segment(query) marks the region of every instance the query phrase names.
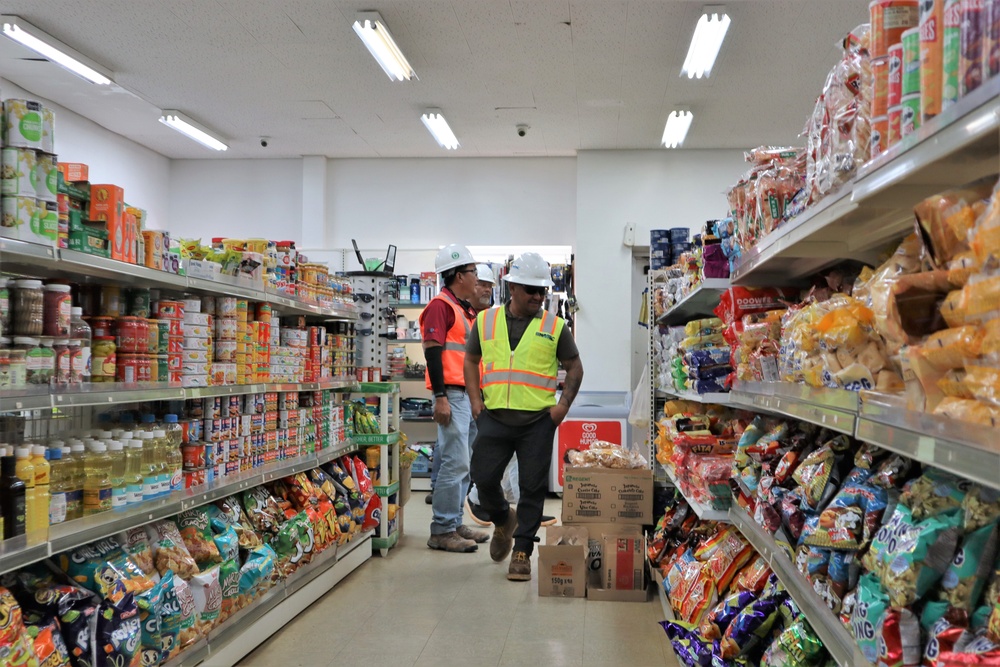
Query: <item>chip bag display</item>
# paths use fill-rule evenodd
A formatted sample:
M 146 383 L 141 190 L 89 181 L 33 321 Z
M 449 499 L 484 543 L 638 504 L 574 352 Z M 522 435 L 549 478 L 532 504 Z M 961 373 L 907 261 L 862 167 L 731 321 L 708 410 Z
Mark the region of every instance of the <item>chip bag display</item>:
M 76 582 L 92 591 L 115 601 L 121 600 L 127 592 L 135 594 L 151 589 L 154 584 L 153 580 L 138 568 L 114 537 L 109 537 L 61 554 L 57 558 L 59 566 Z
M 199 507 L 182 512 L 177 518 L 177 523 L 181 537 L 188 551 L 194 559 L 199 568 L 220 563 L 222 558 L 213 538 L 209 514 L 205 508 Z
M 116 602 L 105 599 L 98 610 L 96 628 L 96 660 L 95 667 L 139 667 L 141 657 L 140 650 L 142 632 L 138 608 L 133 595 L 129 593 Z
M 195 608 L 197 615 L 197 633 L 205 636 L 216 624 L 220 618 L 223 596 L 220 581 L 221 567 L 213 566 L 191 578 L 189 583 L 195 603 Z
M 137 526 L 121 533 L 116 537 L 138 568 L 156 581 L 159 577 L 154 564 L 151 546 L 147 534 L 142 526 Z
M 178 578 L 187 579 L 199 572 L 198 566 L 185 545 L 176 524 L 171 520 L 167 519 L 153 522 L 144 526 L 152 546 L 154 562 L 157 570 L 162 577 L 167 570 L 172 571 Z
M 252 526 L 257 531 L 267 540 L 272 539 L 278 532 L 285 518 L 276 500 L 264 486 L 258 486 L 243 493 L 241 497 L 244 508 Z
M 5 663 L 18 667 L 30 667 L 38 664 L 33 645 L 25 630 L 21 607 L 8 589 L 0 587 L 0 658 L 4 659 Z

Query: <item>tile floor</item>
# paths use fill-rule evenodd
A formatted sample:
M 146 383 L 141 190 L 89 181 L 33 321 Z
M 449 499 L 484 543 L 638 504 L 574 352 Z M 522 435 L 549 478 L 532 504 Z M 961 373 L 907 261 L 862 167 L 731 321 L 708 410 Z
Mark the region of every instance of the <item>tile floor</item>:
M 384 559 L 376 555 L 238 664 L 242 667 L 294 666 L 333 667 L 352 665 L 383 667 L 519 666 L 524 665 L 608 667 L 626 665 L 638 667 L 676 667 L 676 660 L 659 624 L 663 613 L 658 598 L 646 603 L 596 602 L 583 599 L 538 598 L 536 577 L 529 583 L 506 581 L 507 563 L 494 564 L 488 556 L 488 543 L 472 554 L 451 554 L 428 550 L 430 507 L 423 502 L 425 492 L 414 492 L 406 508 L 405 533 L 400 545 Z M 549 498 L 545 513 L 559 516 L 560 500 Z

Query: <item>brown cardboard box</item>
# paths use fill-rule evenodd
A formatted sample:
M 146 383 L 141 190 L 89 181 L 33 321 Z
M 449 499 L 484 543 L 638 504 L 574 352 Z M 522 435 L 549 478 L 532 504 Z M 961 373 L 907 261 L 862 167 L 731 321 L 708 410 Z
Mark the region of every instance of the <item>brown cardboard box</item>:
M 604 586 L 604 561 L 603 557 L 604 547 L 604 536 L 609 535 L 641 535 L 640 527 L 627 524 L 579 524 L 580 527 L 586 527 L 588 532 L 588 546 L 587 561 L 588 579 L 587 583 L 588 588 L 599 589 Z
M 538 593 L 540 597 L 585 597 L 587 586 L 587 558 L 588 528 L 583 526 L 553 526 L 546 529 L 546 544 L 539 547 L 538 566 Z
M 599 588 L 589 588 L 587 598 L 600 601 L 632 601 L 643 602 L 648 599 L 648 594 L 645 573 L 645 541 L 640 529 L 631 534 L 603 535 L 603 586 Z
M 73 163 L 59 162 L 57 165 L 59 171 L 63 173 L 66 182 L 84 182 L 89 181 L 89 165 L 81 163 Z
M 654 520 L 652 515 L 653 479 L 651 470 L 638 470 L 570 467 L 565 470 L 564 477 L 562 521 L 566 523 L 618 523 L 635 525 L 652 524 Z

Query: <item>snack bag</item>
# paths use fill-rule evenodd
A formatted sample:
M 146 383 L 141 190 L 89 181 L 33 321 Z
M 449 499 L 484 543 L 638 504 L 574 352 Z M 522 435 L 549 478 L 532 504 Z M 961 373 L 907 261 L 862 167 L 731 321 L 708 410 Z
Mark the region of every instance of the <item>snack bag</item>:
M 246 561 L 240 570 L 239 591 L 241 598 L 248 602 L 272 585 L 272 578 L 276 573 L 275 567 L 277 559 L 274 549 L 266 544 L 248 553 Z
M 783 596 L 776 595 L 762 597 L 745 606 L 736 616 L 728 626 L 720 642 L 720 657 L 730 660 L 747 654 L 768 637 L 773 626 L 780 616 L 779 606 Z
M 928 639 L 924 651 L 925 658 L 922 664 L 926 667 L 935 667 L 940 664 L 938 658 L 943 653 L 953 651 L 958 641 L 966 631 L 968 627 L 968 618 L 964 613 L 957 610 L 951 610 L 943 615 L 926 628 Z M 926 626 L 922 615 L 921 624 Z
M 198 620 L 196 630 L 199 635 L 206 635 L 218 622 L 220 616 L 223 596 L 219 577 L 221 571 L 219 566 L 213 566 L 192 577 L 190 583 L 191 592 L 195 602 L 196 616 Z
M 222 599 L 220 607 L 219 622 L 223 622 L 242 607 L 240 596 L 240 565 L 236 559 L 224 561 L 220 566 L 219 573 L 219 580 Z
M 913 518 L 917 521 L 946 512 L 953 511 L 961 507 L 965 497 L 973 487 L 973 483 L 935 468 L 928 468 L 921 477 L 911 482 L 905 489 L 900 501 L 912 510 Z
M 181 629 L 183 615 L 180 601 L 177 597 L 174 584 L 176 580 L 181 580 L 169 570 L 162 575 L 157 587 L 160 600 L 158 605 L 161 643 L 160 660 L 164 661 L 168 660 L 179 652 L 179 637 Z
M 228 526 L 227 528 L 214 536 L 213 540 L 223 562 L 229 560 L 237 559 L 239 555 L 239 538 L 235 530 L 232 526 Z
M 116 537 L 126 552 L 141 571 L 151 577 L 154 581 L 158 581 L 159 576 L 154 565 L 152 552 L 146 532 L 142 526 L 127 529 Z
M 805 544 L 833 549 L 856 551 L 866 545 L 880 526 L 887 503 L 887 494 L 883 488 L 861 484 L 846 484 L 840 490 L 828 506 L 821 513 L 818 520 L 818 528 L 804 539 Z
M 822 642 L 817 636 L 803 615 L 785 628 L 777 638 L 766 650 L 761 661 L 761 667 L 820 667 L 826 654 Z
M 58 557 L 59 566 L 75 581 L 89 590 L 116 601 L 121 600 L 126 593 L 140 593 L 153 587 L 154 582 L 135 565 L 113 536 L 79 547 L 69 552 L 62 553 Z
M 39 665 L 33 645 L 25 630 L 21 608 L 8 589 L 0 586 L 0 618 L 4 622 L 0 626 L 0 658 L 4 659 L 4 664 L 9 664 L 13 667 L 35 667 Z
M 354 470 L 354 476 L 357 481 L 359 491 L 366 502 L 374 495 L 374 489 L 368 469 L 366 465 L 358 456 L 354 456 L 352 462 Z
M 962 507 L 964 516 L 963 523 L 963 530 L 970 532 L 989 524 L 997 523 L 1000 519 L 1000 491 L 991 488 L 974 485 L 962 501 Z
M 764 558 L 754 552 L 748 565 L 741 570 L 734 579 L 731 585 L 733 591 L 749 591 L 755 593 L 760 593 L 771 573 L 771 569 Z
M 166 590 L 163 605 L 170 605 L 177 614 L 176 625 L 177 633 L 175 642 L 170 653 L 171 659 L 198 639 L 198 623 L 197 612 L 194 598 L 190 587 L 184 579 L 174 576 Z
M 879 653 L 876 630 L 879 622 L 889 607 L 889 598 L 883 591 L 878 577 L 872 574 L 861 577 L 857 588 L 856 600 L 850 620 L 850 628 L 866 660 L 871 664 L 875 664 Z
M 172 520 L 166 519 L 153 522 L 144 526 L 152 547 L 155 566 L 162 577 L 167 570 L 172 571 L 179 579 L 186 579 L 198 573 L 198 568 L 193 558 L 187 549 L 176 525 Z
M 213 539 L 209 515 L 205 508 L 199 507 L 182 512 L 177 518 L 177 523 L 181 537 L 186 547 L 198 566 L 203 567 L 220 563 L 222 558 Z
M 98 603 L 92 599 L 88 600 L 72 607 L 59 616 L 60 628 L 69 653 L 71 662 L 74 667 L 92 667 L 95 662 L 95 641 L 94 634 L 96 630 Z
M 700 635 L 708 640 L 721 639 L 730 622 L 735 618 L 744 607 L 755 599 L 756 594 L 750 591 L 735 591 L 720 601 L 708 614 L 699 626 Z
M 990 524 L 970 533 L 966 534 L 950 565 L 942 577 L 940 599 L 945 600 L 954 608 L 970 611 L 977 605 L 990 573 L 997 548 L 997 524 Z
M 136 597 L 136 602 L 139 612 L 139 618 L 141 626 L 141 634 L 139 654 L 139 662 L 142 667 L 159 664 L 163 658 L 163 642 L 161 630 L 161 598 L 163 591 L 163 586 L 157 585 L 152 589 L 143 593 Z
M 263 536 L 265 540 L 269 540 L 275 536 L 285 518 L 275 499 L 266 488 L 259 486 L 242 493 L 242 502 L 253 528 Z
M 251 550 L 263 545 L 260 535 L 256 533 L 236 496 L 231 496 L 220 501 L 214 506 L 209 506 L 208 510 L 213 530 L 218 533 L 223 532 L 227 527 L 231 527 L 237 534 L 240 548 Z
M 96 635 L 96 660 L 95 667 L 139 667 L 141 638 L 142 632 L 138 609 L 133 594 L 129 593 L 116 602 L 107 599 L 102 602 L 97 616 Z
M 879 639 L 878 644 L 878 664 L 888 667 L 920 667 L 923 646 L 921 640 L 920 627 L 916 616 L 907 608 L 900 609 L 890 608 L 884 614 L 876 629 L 876 635 Z
M 31 642 L 39 667 L 70 667 L 69 653 L 55 617 L 30 614 L 25 617 L 25 626 L 27 637 Z

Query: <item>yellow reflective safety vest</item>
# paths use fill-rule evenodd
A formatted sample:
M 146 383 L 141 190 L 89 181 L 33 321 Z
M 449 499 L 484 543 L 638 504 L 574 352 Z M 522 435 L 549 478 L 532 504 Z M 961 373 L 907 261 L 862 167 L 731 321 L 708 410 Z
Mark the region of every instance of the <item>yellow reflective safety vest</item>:
M 556 404 L 557 375 L 558 371 L 557 345 L 565 323 L 563 319 L 544 311 L 541 317 L 534 318 L 528 325 L 515 350 L 510 349 L 505 307 L 501 306 L 479 313 L 477 325 L 482 353 L 481 385 L 486 409 L 508 409 L 530 411 L 544 410 Z

